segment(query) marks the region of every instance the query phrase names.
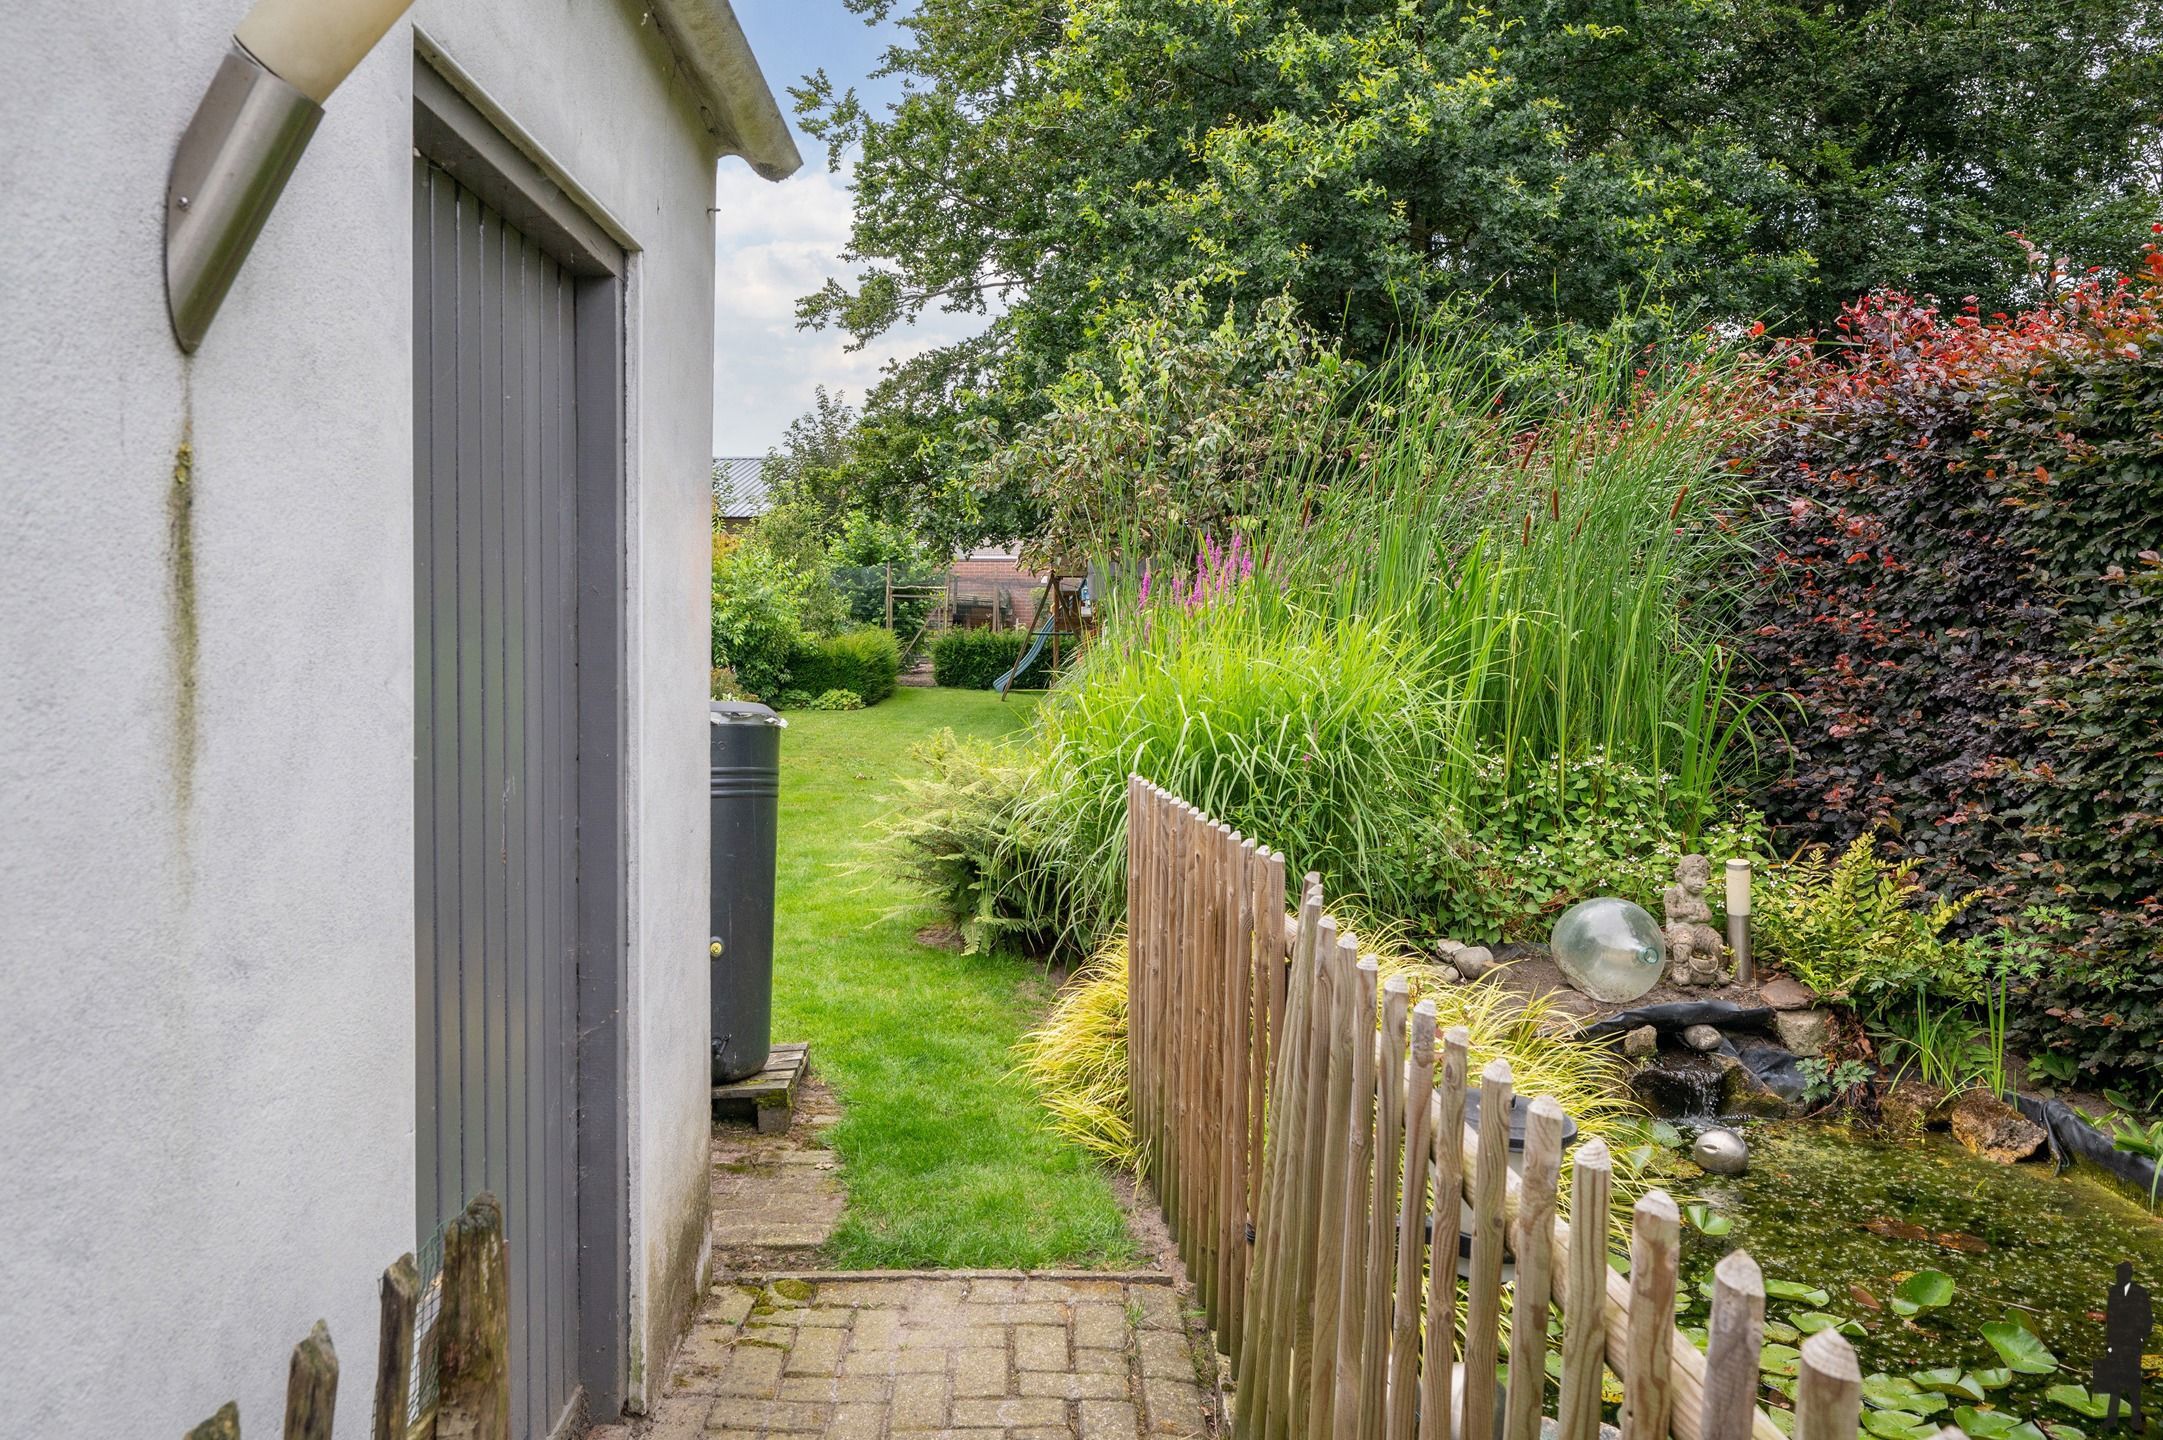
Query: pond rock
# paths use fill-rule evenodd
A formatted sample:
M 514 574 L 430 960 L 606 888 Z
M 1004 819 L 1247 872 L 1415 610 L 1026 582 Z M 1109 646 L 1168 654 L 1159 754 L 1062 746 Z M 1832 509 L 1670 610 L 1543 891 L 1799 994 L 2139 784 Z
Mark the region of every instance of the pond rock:
M 1799 1056 L 1814 1057 L 1823 1053 L 1830 1035 L 1830 1014 L 1820 1009 L 1779 1011 L 1773 1016 L 1775 1032 L 1780 1042 L 1785 1048 Z
M 2048 1137 L 2041 1127 L 2021 1114 L 2015 1107 L 1981 1089 L 1972 1089 L 1962 1094 L 1952 1105 L 1950 1128 L 1954 1138 L 1971 1153 L 2001 1164 L 2012 1164 L 2030 1158 L 2042 1149 Z
M 1702 1131 L 1691 1144 L 1691 1159 L 1709 1174 L 1734 1175 L 1743 1173 L 1748 1168 L 1748 1146 L 1740 1134 L 1723 1126 Z
M 1816 993 L 1792 977 L 1780 976 L 1766 982 L 1760 988 L 1759 995 L 1762 1003 L 1777 1010 L 1808 1009 L 1816 1003 Z
M 1914 1080 L 1904 1080 L 1879 1098 L 1879 1127 L 1892 1136 L 1907 1136 L 1929 1129 L 1944 1128 L 1948 1120 L 1948 1103 L 1951 1097 L 1943 1087 Z
M 1681 1036 L 1683 1043 L 1695 1051 L 1710 1052 L 1718 1049 L 1722 1039 L 1720 1031 L 1710 1024 L 1694 1024 L 1683 1029 Z
M 1659 1035 L 1657 1029 L 1650 1025 L 1643 1025 L 1626 1032 L 1623 1039 L 1623 1053 L 1630 1058 L 1649 1059 L 1657 1054 L 1659 1046 Z
M 1478 980 L 1494 967 L 1495 961 L 1491 950 L 1483 946 L 1466 946 L 1459 949 L 1450 958 L 1450 962 L 1464 980 Z

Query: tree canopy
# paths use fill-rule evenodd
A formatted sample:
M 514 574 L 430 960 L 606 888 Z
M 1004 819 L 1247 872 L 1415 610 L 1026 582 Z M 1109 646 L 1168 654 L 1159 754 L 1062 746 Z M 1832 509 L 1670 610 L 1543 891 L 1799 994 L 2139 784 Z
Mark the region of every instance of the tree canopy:
M 2085 265 L 2130 264 L 2163 188 L 2163 0 L 1132 0 L 917 0 L 883 66 L 907 87 L 900 103 L 879 114 L 814 75 L 796 93 L 807 130 L 854 163 L 853 286 L 834 282 L 800 302 L 799 320 L 868 340 L 931 307 L 989 314 L 986 335 L 902 366 L 869 398 L 859 484 L 888 499 L 947 488 L 978 437 L 1040 417 L 1059 378 L 1090 358 L 1112 310 L 1179 285 L 1246 313 L 1278 294 L 1353 359 L 1377 355 L 1407 323 L 1461 313 L 1501 327 L 1606 326 L 1618 316 L 1757 319 L 1792 330 L 1826 322 L 1856 292 L 1883 285 L 2010 303 L 2024 273 L 2016 229 Z M 961 528 L 1026 525 L 1027 516 L 978 510 Z M 845 0 L 856 12 L 885 17 L 897 0 Z

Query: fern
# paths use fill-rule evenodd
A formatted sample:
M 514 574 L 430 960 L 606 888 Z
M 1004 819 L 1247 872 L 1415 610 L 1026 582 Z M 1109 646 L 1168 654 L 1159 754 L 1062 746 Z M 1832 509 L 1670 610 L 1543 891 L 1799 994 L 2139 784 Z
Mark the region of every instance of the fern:
M 1925 907 L 1914 860 L 1887 861 L 1878 854 L 1875 832 L 1860 835 L 1836 858 L 1823 846 L 1812 846 L 1769 875 L 1754 926 L 1761 951 L 1827 998 L 1855 1000 L 1922 989 L 1961 1000 L 1979 995 L 1986 959 L 1972 942 L 1944 939 L 1945 931 L 1977 896 L 1936 900 Z

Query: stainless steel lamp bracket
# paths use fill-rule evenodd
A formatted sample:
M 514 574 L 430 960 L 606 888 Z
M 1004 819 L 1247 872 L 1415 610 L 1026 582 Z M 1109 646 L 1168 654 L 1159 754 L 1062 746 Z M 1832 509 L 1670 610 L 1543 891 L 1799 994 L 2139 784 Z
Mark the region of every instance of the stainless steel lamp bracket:
M 322 107 L 276 76 L 236 43 L 223 61 L 175 150 L 166 197 L 165 262 L 169 315 L 179 347 L 190 354 L 197 349 L 323 115 Z

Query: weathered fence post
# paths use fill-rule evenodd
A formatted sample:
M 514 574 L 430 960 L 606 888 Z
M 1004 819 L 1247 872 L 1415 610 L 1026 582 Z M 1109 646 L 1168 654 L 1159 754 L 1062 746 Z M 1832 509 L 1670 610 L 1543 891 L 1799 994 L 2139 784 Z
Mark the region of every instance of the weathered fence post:
M 1436 1007 L 1432 999 L 1423 999 L 1411 1012 L 1409 1059 L 1403 1090 L 1405 1130 L 1399 1212 L 1397 1268 L 1390 1343 L 1390 1364 L 1384 1432 L 1386 1440 L 1413 1440 L 1416 1426 L 1421 1296 L 1420 1282 L 1428 1250 L 1423 1238 L 1428 1216 L 1428 1167 L 1433 1148 L 1432 1117 L 1435 1070 Z
M 1672 1420 L 1674 1392 L 1670 1362 L 1675 1331 L 1673 1323 L 1679 1239 L 1679 1213 L 1670 1196 L 1656 1189 L 1639 1200 L 1633 1210 L 1628 1341 L 1623 1376 L 1625 1396 L 1621 1412 L 1622 1440 L 1665 1440 Z
M 1361 1440 L 1359 1426 L 1360 1376 L 1367 1316 L 1364 1294 L 1368 1232 L 1367 1219 L 1376 1123 L 1376 1013 L 1378 964 L 1371 956 L 1359 959 L 1354 972 L 1354 1008 L 1347 1036 L 1353 1065 L 1344 1151 L 1331 1161 L 1343 1169 L 1338 1181 L 1343 1193 L 1338 1267 L 1338 1331 L 1334 1367 L 1331 1432 L 1343 1440 Z
M 381 1308 L 378 1362 L 374 1401 L 372 1440 L 405 1440 L 413 1357 L 415 1323 L 420 1285 L 413 1254 L 407 1253 L 385 1270 L 380 1283 Z
M 1827 1328 L 1807 1338 L 1800 1348 L 1794 1440 L 1852 1440 L 1857 1435 L 1861 1417 L 1861 1377 L 1854 1350 L 1836 1330 Z
M 1554 1229 L 1564 1116 L 1557 1102 L 1542 1095 L 1531 1102 L 1527 1117 L 1520 1199 L 1515 1232 L 1516 1280 L 1514 1290 L 1504 1440 L 1537 1440 L 1543 1408 L 1548 1325 L 1552 1291 Z
M 1715 1268 L 1706 1357 L 1706 1381 L 1702 1412 L 1703 1440 L 1749 1440 L 1759 1379 L 1766 1298 L 1760 1267 L 1745 1251 L 1735 1250 L 1723 1258 Z
M 237 1405 L 229 1400 L 211 1417 L 189 1430 L 183 1440 L 240 1440 L 241 1432 Z
M 1501 1315 L 1501 1271 L 1503 1262 L 1508 1147 L 1514 1080 L 1508 1063 L 1499 1058 L 1489 1062 L 1482 1072 L 1481 1103 L 1473 1177 L 1473 1218 L 1471 1270 L 1468 1286 L 1461 1434 L 1468 1440 L 1484 1440 L 1493 1434 Z
M 1435 1138 L 1436 1156 L 1429 1285 L 1426 1308 L 1425 1345 L 1422 1362 L 1419 1440 L 1450 1440 L 1454 1430 L 1453 1403 L 1456 1344 L 1458 1229 L 1463 1201 L 1464 1123 L 1469 1060 L 1469 1031 L 1455 1025 L 1445 1032 Z
M 331 1440 L 339 1372 L 338 1362 L 325 1323 L 318 1319 L 307 1338 L 295 1346 L 290 1363 L 283 1432 L 284 1440 Z
M 1368 1032 L 1354 1029 L 1357 1021 L 1356 943 L 1341 936 L 1326 969 L 1333 1006 L 1328 1021 L 1328 1085 L 1323 1114 L 1323 1128 L 1313 1165 L 1319 1211 L 1314 1262 L 1312 1347 L 1308 1358 L 1309 1392 L 1304 1440 L 1329 1440 L 1334 1416 L 1333 1383 L 1340 1320 L 1342 1239 L 1346 1218 L 1340 1170 L 1347 1145 L 1354 1070 L 1354 1037 L 1365 1042 Z
M 1403 976 L 1392 976 L 1383 984 L 1381 1063 L 1377 1074 L 1370 1217 L 1365 1272 L 1361 1283 L 1366 1307 L 1358 1379 L 1359 1401 L 1357 1434 L 1364 1440 L 1378 1440 L 1383 1430 L 1392 1315 L 1391 1304 L 1395 1276 L 1400 1169 L 1403 1148 L 1409 983 Z
M 508 1287 L 504 1257 L 502 1212 L 495 1196 L 484 1191 L 445 1229 L 441 1303 L 437 1323 L 439 1367 L 436 1440 L 509 1440 L 509 1372 Z
M 1606 1143 L 1594 1138 L 1577 1147 L 1572 1164 L 1572 1225 L 1565 1285 L 1565 1326 L 1557 1416 L 1559 1440 L 1594 1440 L 1600 1424 L 1603 1359 L 1605 1348 L 1609 1240 L 1611 1228 L 1612 1159 Z

